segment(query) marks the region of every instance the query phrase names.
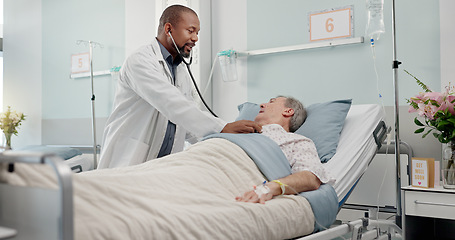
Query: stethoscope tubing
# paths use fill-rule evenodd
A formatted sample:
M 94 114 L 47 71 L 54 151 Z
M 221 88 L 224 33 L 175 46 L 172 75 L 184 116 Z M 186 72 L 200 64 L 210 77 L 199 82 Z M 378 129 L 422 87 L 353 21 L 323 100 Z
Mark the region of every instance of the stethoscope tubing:
M 190 55 L 190 59 L 189 63 L 187 62 L 181 53 L 172 36 L 170 32 L 170 30 L 168 33 L 179 55 L 186 66 L 192 80 L 194 86 L 202 102 L 206 108 L 214 117 L 218 117 L 211 109 L 205 101 L 197 85 L 193 75 L 190 69 L 190 64 L 191 66 L 193 58 L 192 53 L 193 53 L 191 50 Z

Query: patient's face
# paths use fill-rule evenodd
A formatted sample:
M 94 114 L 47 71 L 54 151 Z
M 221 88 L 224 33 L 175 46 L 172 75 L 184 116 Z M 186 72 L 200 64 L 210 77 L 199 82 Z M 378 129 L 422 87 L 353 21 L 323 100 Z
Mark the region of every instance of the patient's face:
M 260 110 L 258 115 L 256 116 L 255 121 L 256 122 L 262 125 L 270 124 L 277 123 L 275 124 L 280 124 L 283 118 L 283 112 L 287 109 L 285 106 L 286 98 L 284 97 L 279 97 L 277 98 L 272 98 L 268 103 L 264 103 L 260 104 Z

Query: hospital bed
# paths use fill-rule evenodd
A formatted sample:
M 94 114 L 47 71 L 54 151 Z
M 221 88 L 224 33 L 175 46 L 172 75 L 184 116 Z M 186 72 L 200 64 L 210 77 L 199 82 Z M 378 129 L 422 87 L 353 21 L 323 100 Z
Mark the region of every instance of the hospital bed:
M 93 170 L 95 165 L 94 161 L 93 146 L 75 145 L 31 145 L 23 147 L 14 150 L 14 151 L 25 152 L 30 152 L 46 154 L 53 154 L 63 159 L 65 164 L 69 166 L 73 172 L 77 173 L 85 171 Z
M 72 174 L 68 167 L 56 155 L 37 153 L 18 153 L 6 152 L 0 156 L 0 162 L 15 162 L 28 164 L 16 164 L 16 171 L 12 173 L 0 172 L 0 181 L 7 182 L 0 185 L 0 225 L 12 230 L 19 240 L 31 235 L 35 239 L 138 239 L 177 239 L 181 238 L 198 239 L 289 239 L 307 235 L 325 239 L 320 235 L 328 231 L 331 240 L 333 234 L 331 229 L 326 230 L 334 220 L 334 216 L 345 201 L 380 146 L 385 135 L 385 129 L 381 108 L 376 105 L 352 105 L 344 121 L 336 152 L 324 166 L 338 178 L 333 187 L 325 185 L 319 189 L 334 189 L 336 209 L 325 213 L 333 221 L 328 224 L 316 214 L 314 202 L 310 196 L 291 195 L 276 197 L 264 205 L 234 202 L 234 198 L 267 178 L 267 169 L 262 169 L 251 154 L 229 140 L 215 137 L 194 145 L 185 151 L 139 165 L 122 168 L 101 170 Z M 348 230 L 360 230 L 354 225 L 349 225 L 339 232 L 344 233 Z M 15 201 L 28 196 L 39 196 L 32 199 Z M 52 221 L 37 221 L 37 219 L 51 217 Z M 43 163 L 54 167 L 45 166 L 31 163 Z M 31 194 L 26 191 L 45 191 Z M 359 225 L 365 226 L 363 219 Z

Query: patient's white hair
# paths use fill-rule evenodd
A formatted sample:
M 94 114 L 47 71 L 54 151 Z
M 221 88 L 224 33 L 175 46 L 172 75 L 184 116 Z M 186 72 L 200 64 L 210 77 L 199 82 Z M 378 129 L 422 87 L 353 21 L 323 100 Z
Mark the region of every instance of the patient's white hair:
M 305 121 L 307 117 L 307 112 L 302 103 L 298 100 L 292 97 L 284 96 L 277 96 L 286 98 L 285 107 L 292 108 L 294 111 L 294 115 L 291 117 L 290 122 L 289 131 L 291 132 L 295 132 Z

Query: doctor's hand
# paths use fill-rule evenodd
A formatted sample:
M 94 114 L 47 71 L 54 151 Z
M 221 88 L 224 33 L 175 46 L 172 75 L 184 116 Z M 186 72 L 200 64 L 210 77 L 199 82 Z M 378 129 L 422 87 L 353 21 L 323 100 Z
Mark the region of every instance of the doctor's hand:
M 253 121 L 245 120 L 240 120 L 238 121 L 226 124 L 224 128 L 222 129 L 221 133 L 253 133 L 255 132 L 260 133 L 262 130 L 262 126 Z

